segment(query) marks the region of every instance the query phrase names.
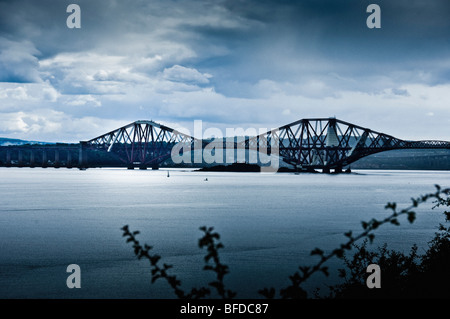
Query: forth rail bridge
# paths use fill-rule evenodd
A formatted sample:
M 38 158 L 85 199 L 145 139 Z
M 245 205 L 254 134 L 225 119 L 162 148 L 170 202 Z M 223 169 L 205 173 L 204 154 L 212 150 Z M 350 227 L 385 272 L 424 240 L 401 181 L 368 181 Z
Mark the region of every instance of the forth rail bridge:
M 275 152 L 282 161 L 301 171 L 321 170 L 327 174 L 332 171 L 340 172 L 352 163 L 366 156 L 385 151 L 403 149 L 450 149 L 450 142 L 433 140 L 415 141 L 404 140 L 334 118 L 314 118 L 299 120 L 257 136 L 247 137 L 240 140 L 235 136 L 230 146 L 229 137 L 213 144 L 215 149 L 233 147 L 234 149 L 264 151 L 267 156 Z M 172 150 L 175 145 L 182 146 L 189 150 L 202 149 L 214 142 L 210 140 L 201 140 L 185 134 L 166 126 L 151 121 L 141 120 L 132 123 L 87 141 L 71 144 L 60 143 L 39 145 L 35 144 L 4 146 L 0 147 L 0 166 L 13 167 L 76 167 L 82 169 L 93 167 L 112 166 L 144 169 L 149 168 L 156 169 L 163 163 L 171 158 Z

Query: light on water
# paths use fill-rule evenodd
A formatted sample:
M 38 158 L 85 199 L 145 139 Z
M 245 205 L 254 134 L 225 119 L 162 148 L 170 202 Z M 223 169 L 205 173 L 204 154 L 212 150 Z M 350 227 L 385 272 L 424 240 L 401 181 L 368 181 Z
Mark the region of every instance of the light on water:
M 231 268 L 225 282 L 228 287 L 238 292 L 237 298 L 261 297 L 256 292 L 265 287 L 284 288 L 288 283 L 288 276 L 296 272 L 299 266 L 311 265 L 315 260 L 308 253 L 317 246 L 326 251 L 337 247 L 345 238 L 343 233 L 352 230 L 356 233 L 361 230 L 361 221 L 374 217 L 381 219 L 390 213 L 383 208 L 387 202 L 396 202 L 401 207 L 410 206 L 410 198 L 434 191 L 435 183 L 448 188 L 450 171 L 385 171 L 363 170 L 350 174 L 275 174 L 212 172 L 201 172 L 171 169 L 170 174 L 165 170 L 90 169 L 82 171 L 76 169 L 0 168 L 0 243 L 0 298 L 175 298 L 164 281 L 151 285 L 148 263 L 135 259 L 131 245 L 126 243 L 120 228 L 127 224 L 131 230 L 139 230 L 138 240 L 154 246 L 154 252 L 160 254 L 164 263 L 175 265 L 171 272 L 181 279 L 185 290 L 206 284 L 213 279 L 213 274 L 202 272 L 204 252 L 197 247 L 200 226 L 214 226 L 225 246 L 221 255 L 222 261 Z M 432 202 L 419 206 L 416 222 L 411 225 L 404 219 L 400 220 L 401 226 L 387 225 L 377 230 L 373 248 L 386 242 L 389 248 L 407 250 L 416 242 L 421 253 L 444 218 L 439 210 L 431 211 Z M 77 263 L 81 269 L 81 289 L 68 289 L 66 266 Z M 325 277 L 318 277 L 321 281 L 310 282 L 311 287 L 324 288 Z

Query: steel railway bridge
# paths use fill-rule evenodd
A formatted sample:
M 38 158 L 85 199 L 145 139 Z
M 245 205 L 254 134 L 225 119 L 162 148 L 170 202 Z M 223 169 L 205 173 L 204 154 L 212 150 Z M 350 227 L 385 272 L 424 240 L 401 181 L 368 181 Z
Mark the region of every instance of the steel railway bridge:
M 253 150 L 266 155 L 276 155 L 281 160 L 300 170 L 312 170 L 319 169 L 325 172 L 341 172 L 343 168 L 366 156 L 385 151 L 403 149 L 450 149 L 450 142 L 432 140 L 414 141 L 404 140 L 382 133 L 334 118 L 310 118 L 297 121 L 259 135 L 240 139 L 235 137 L 223 139 L 205 140 L 196 138 L 152 121 L 137 121 L 92 139 L 75 144 L 69 144 L 59 148 L 55 146 L 48 147 L 12 146 L 0 148 L 0 163 L 4 166 L 36 166 L 36 158 L 42 159 L 42 166 L 68 167 L 73 166 L 81 168 L 91 167 L 87 154 L 95 153 L 112 155 L 129 168 L 138 167 L 144 169 L 148 167 L 156 168 L 175 154 L 180 155 L 197 150 L 212 149 L 218 150 L 225 149 Z M 52 154 L 53 164 L 47 159 L 48 151 Z M 61 153 L 67 154 L 66 159 L 61 161 Z M 40 157 L 35 155 L 36 151 L 42 153 Z

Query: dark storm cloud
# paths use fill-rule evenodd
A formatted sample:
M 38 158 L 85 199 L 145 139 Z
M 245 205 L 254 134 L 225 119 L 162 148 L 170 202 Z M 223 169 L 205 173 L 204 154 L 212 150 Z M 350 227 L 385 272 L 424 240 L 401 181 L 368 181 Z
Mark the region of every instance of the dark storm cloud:
M 431 1 L 414 0 L 410 1 L 338 1 L 334 0 L 320 1 L 230 1 L 225 4 L 233 13 L 246 17 L 252 17 L 266 23 L 265 35 L 260 42 L 260 46 L 267 45 L 264 51 L 272 50 L 293 59 L 297 52 L 300 60 L 304 53 L 325 58 L 337 65 L 345 64 L 342 69 L 348 68 L 354 72 L 358 72 L 351 66 L 356 64 L 363 74 L 371 69 L 364 64 L 381 64 L 390 65 L 416 59 L 447 56 L 449 52 L 449 41 L 448 34 L 450 30 L 450 2 L 445 0 Z M 370 3 L 378 3 L 381 8 L 382 29 L 377 30 L 367 29 L 366 20 L 369 14 L 365 10 Z M 261 12 L 261 14 L 251 14 L 255 12 Z
M 39 55 L 39 51 L 35 48 L 33 44 L 28 41 L 18 42 L 11 41 L 4 38 L 0 37 L 0 82 L 14 82 L 19 83 L 36 82 L 41 81 L 38 72 L 38 60 L 34 55 Z
M 204 63 L 212 69 L 218 67 L 221 71 L 224 63 L 232 66 L 227 76 L 241 76 L 248 81 L 266 77 L 276 79 L 294 77 L 298 74 L 307 72 L 304 67 L 310 58 L 325 59 L 334 65 L 334 70 L 341 73 L 358 75 L 376 72 L 369 62 L 376 60 L 380 71 L 384 68 L 391 68 L 393 64 L 420 60 L 423 56 L 439 58 L 449 53 L 448 31 L 450 31 L 450 23 L 445 12 L 450 13 L 450 3 L 444 0 L 430 1 L 415 0 L 411 1 L 375 1 L 382 9 L 382 28 L 378 30 L 367 29 L 365 22 L 368 15 L 364 10 L 372 1 L 325 0 L 283 1 L 236 0 L 232 1 L 78 1 L 82 9 L 82 28 L 76 32 L 65 27 L 66 7 L 71 1 L 39 0 L 0 1 L 0 35 L 12 41 L 32 41 L 41 59 L 63 52 L 77 52 L 91 50 L 133 54 L 133 49 L 138 43 L 131 41 L 161 41 L 166 40 L 180 43 L 193 50 L 197 56 L 190 63 Z M 129 35 L 139 35 L 138 39 L 127 41 Z

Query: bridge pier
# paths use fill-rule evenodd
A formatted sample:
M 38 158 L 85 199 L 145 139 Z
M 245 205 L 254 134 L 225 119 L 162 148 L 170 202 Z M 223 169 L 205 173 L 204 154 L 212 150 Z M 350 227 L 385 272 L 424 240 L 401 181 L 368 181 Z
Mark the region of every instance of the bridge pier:
M 8 167 L 11 166 L 11 151 L 8 149 L 7 148 L 6 155 L 6 161 L 5 165 Z
M 88 162 L 87 155 L 85 149 L 86 142 L 81 141 L 80 144 L 79 151 L 79 155 L 78 168 L 80 169 L 84 169 L 88 167 Z
M 19 167 L 23 167 L 24 166 L 23 159 L 23 152 L 22 150 L 18 150 L 18 165 Z
M 331 172 L 330 168 L 326 167 L 327 168 L 323 168 L 322 173 L 329 174 Z
M 30 150 L 30 167 L 33 168 L 35 167 L 35 155 L 33 150 Z
M 335 168 L 335 173 L 342 173 L 343 172 L 342 167 L 339 167 Z
M 46 150 L 43 150 L 42 153 L 42 167 L 45 168 L 47 167 L 48 163 L 47 157 L 47 153 Z
M 66 167 L 68 168 L 72 168 L 72 155 L 70 151 L 71 150 L 67 150 L 67 158 Z
M 56 149 L 55 152 L 54 156 L 55 156 L 54 162 L 54 166 L 55 168 L 59 168 L 60 166 L 60 157 L 59 150 Z

